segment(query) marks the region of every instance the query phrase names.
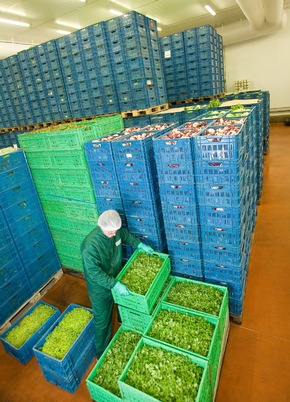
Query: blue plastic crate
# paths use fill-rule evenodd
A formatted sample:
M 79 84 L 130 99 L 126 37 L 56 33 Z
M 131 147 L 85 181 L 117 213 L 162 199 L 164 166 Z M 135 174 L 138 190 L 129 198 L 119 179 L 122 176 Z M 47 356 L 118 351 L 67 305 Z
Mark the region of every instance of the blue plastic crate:
M 202 226 L 206 225 L 215 228 L 224 228 L 239 229 L 244 227 L 246 223 L 247 216 L 247 212 L 245 208 L 237 207 L 219 207 L 207 206 L 199 205 L 199 213 L 200 223 Z
M 4 303 L 0 305 L 0 325 L 4 324 L 8 320 L 10 319 L 12 315 L 20 309 L 23 305 L 32 295 L 32 291 L 28 282 L 27 277 L 24 272 L 22 275 L 22 284 L 21 289 L 16 292 L 10 292 L 9 296 L 6 299 Z
M 173 184 L 194 184 L 194 165 L 192 159 L 187 162 L 181 161 L 180 162 L 176 161 L 168 163 L 159 162 L 159 159 L 156 159 L 156 163 L 158 175 L 158 180 L 160 184 L 166 183 Z M 158 156 L 155 157 L 158 158 Z
M 17 151 L 5 154 L 0 156 L 0 171 L 11 170 L 16 168 L 27 163 L 24 154 L 25 153 L 21 150 L 17 150 Z
M 237 266 L 241 266 L 244 262 L 246 255 L 248 255 L 250 251 L 250 247 L 246 241 L 237 247 L 221 245 L 207 244 L 202 244 L 202 248 L 203 258 L 206 261 L 211 261 L 222 266 L 232 265 Z
M 89 170 L 93 183 L 96 179 L 96 181 L 101 180 L 114 181 L 118 182 L 115 166 L 111 161 L 105 161 L 101 162 L 101 161 L 97 162 L 97 161 L 93 162 L 89 161 L 88 166 L 89 164 Z
M 41 209 L 41 206 L 38 198 L 36 194 L 36 193 L 31 196 L 26 197 L 20 200 L 16 203 L 9 207 L 3 210 L 3 212 L 7 221 L 10 225 L 14 223 L 18 220 L 29 214 L 33 213 L 37 210 Z
M 58 308 L 45 302 L 40 300 L 23 315 L 7 330 L 2 334 L 0 338 L 6 352 L 13 356 L 23 364 L 26 364 L 34 355 L 33 351 L 33 347 L 59 316 L 60 312 Z M 20 347 L 18 348 L 13 345 L 5 339 L 9 333 L 12 329 L 19 325 L 23 318 L 31 314 L 38 305 L 45 305 L 53 308 L 54 312 L 50 318 Z
M 53 242 L 50 233 L 46 233 L 36 241 L 29 246 L 30 247 L 23 250 L 23 251 L 19 252 L 20 257 L 25 267 L 43 255 L 46 251 L 51 249 L 53 246 Z
M 163 230 L 164 230 L 160 225 L 160 221 L 161 215 L 156 215 L 155 219 L 145 218 L 131 217 L 127 217 L 127 223 L 129 231 L 133 233 L 138 233 L 148 235 L 149 232 L 151 236 L 156 237 L 160 237 Z
M 33 350 L 40 366 L 43 372 L 49 370 L 54 372 L 60 377 L 65 377 L 70 376 L 75 368 L 78 361 L 84 350 L 86 349 L 87 345 L 94 341 L 94 331 L 93 316 L 90 320 L 84 329 L 75 341 L 62 360 L 59 360 L 42 352 L 40 349 L 44 344 L 48 335 L 49 335 L 60 322 L 66 314 L 76 308 L 85 308 L 93 313 L 91 309 L 75 304 L 70 304 L 60 316 L 38 342 L 38 343 L 34 345 Z
M 196 184 L 196 191 L 198 203 L 201 205 L 219 207 L 232 207 L 243 208 L 247 194 L 247 187 L 242 187 L 239 185 L 236 186 L 232 185 L 220 185 L 200 184 Z
M 37 209 L 32 212 L 32 213 L 25 216 L 13 223 L 9 224 L 9 227 L 14 236 L 21 236 L 22 234 L 27 232 L 43 222 L 44 222 L 44 215 L 41 209 Z
M 124 210 L 123 205 L 122 198 L 108 197 L 97 197 L 96 200 L 97 205 L 99 213 L 101 214 L 103 212 L 109 209 L 113 209 L 117 211 L 120 215 L 120 213 L 124 214 Z
M 161 230 L 159 235 L 155 235 L 135 232 L 130 232 L 133 234 L 138 237 L 141 241 L 148 245 L 149 245 L 156 251 L 160 252 L 167 253 L 167 248 L 165 236 L 165 232 Z
M 197 243 L 200 241 L 199 227 L 197 226 L 175 223 L 170 223 L 164 222 L 164 226 L 165 228 L 167 241 L 171 240 L 186 241 L 190 242 Z
M 5 282 L 4 283 L 2 282 L 0 286 L 0 305 L 1 305 L 8 299 L 11 294 L 15 294 L 16 293 L 22 288 L 23 282 L 23 270 L 18 270 L 15 275 L 10 275 L 9 279 Z
M 198 224 L 198 215 L 196 207 L 196 205 L 189 205 L 177 204 L 162 203 L 163 218 L 165 222 L 170 223 L 178 223 L 182 224 L 193 225 L 193 226 Z
M 71 393 L 74 393 L 80 385 L 81 381 L 90 365 L 95 357 L 95 352 L 94 339 L 89 342 L 81 353 L 74 367 L 68 375 L 64 376 L 60 376 L 58 371 L 50 370 L 41 366 L 44 376 L 47 381 Z
M 186 241 L 172 240 L 167 240 L 168 253 L 171 257 L 176 258 L 186 258 L 200 261 L 201 259 L 201 248 L 199 243 L 195 243 Z
M 164 134 L 156 136 L 153 141 L 154 151 L 155 157 L 158 161 L 160 165 L 165 164 L 172 163 L 179 163 L 193 160 L 192 143 L 192 138 L 175 138 L 171 139 L 167 137 L 169 133 Z
M 54 246 L 51 247 L 46 249 L 41 255 L 37 257 L 33 260 L 28 263 L 30 264 L 25 265 L 24 268 L 29 278 L 33 279 L 35 277 L 44 269 L 52 263 L 52 261 L 55 265 L 57 260 L 58 261 L 58 257 Z M 59 270 L 61 268 L 59 262 L 58 262 L 58 266 Z M 43 282 L 41 286 L 43 285 L 45 281 L 43 279 L 42 283 Z
M 13 241 L 12 241 L 0 249 L 0 267 L 4 266 L 13 260 L 18 256 L 18 254 L 17 250 Z
M 137 200 L 142 201 L 150 199 L 152 199 L 158 195 L 158 185 L 156 181 L 156 180 L 151 182 L 149 181 L 132 181 L 128 182 L 122 181 L 120 183 L 120 192 L 123 199 L 130 200 Z
M 196 183 L 205 183 L 226 185 L 227 184 L 235 184 L 239 183 L 240 179 L 246 174 L 245 165 L 245 158 L 240 158 L 237 163 L 229 161 L 195 163 L 195 171 Z
M 146 162 L 143 160 L 138 162 L 134 161 L 120 162 L 116 162 L 116 169 L 120 184 L 120 187 L 122 182 L 126 182 L 133 181 L 141 182 L 145 181 L 150 183 L 156 175 L 155 161 L 152 157 Z
M 47 266 L 46 264 L 45 266 L 40 268 L 38 272 L 31 276 L 29 276 L 29 280 L 31 288 L 33 292 L 37 292 L 52 278 L 53 278 L 56 273 L 61 270 L 60 262 L 56 257 L 52 258 L 51 259 Z M 31 266 L 29 266 L 25 268 L 27 273 L 30 271 Z M 33 264 L 36 262 L 32 263 Z
M 110 181 L 106 180 L 94 180 L 93 183 L 93 188 L 96 195 L 96 197 L 100 198 L 101 197 L 105 197 L 120 198 L 120 190 L 117 182 L 113 180 Z
M 110 134 L 103 137 L 101 138 L 104 139 L 108 139 L 108 141 L 100 140 L 93 140 L 95 141 L 85 143 L 84 146 L 87 160 L 90 162 L 101 161 L 113 161 L 112 140 L 118 135 L 120 136 L 124 134 L 120 133 L 115 135 L 114 134 Z
M 247 261 L 244 256 L 242 264 L 238 266 L 233 265 L 229 264 L 220 264 L 216 262 L 212 261 L 203 261 L 204 271 L 204 277 L 213 280 L 221 282 L 225 282 L 234 284 L 238 284 L 242 283 L 247 267 Z
M 0 201 L 1 207 L 5 210 L 17 203 L 21 202 L 27 198 L 32 196 L 37 197 L 37 196 L 34 184 L 32 180 L 29 180 L 24 182 L 17 184 L 13 187 L 5 191 L 1 192 L 0 193 Z M 7 213 L 10 215 L 9 211 Z M 9 210 L 12 211 L 12 209 Z
M 195 188 L 194 184 L 183 184 L 159 183 L 159 189 L 160 197 L 162 204 L 170 203 L 174 205 L 178 204 L 185 205 L 190 205 L 197 204 L 197 201 L 195 192 Z
M 1 254 L 1 249 L 7 246 L 11 243 L 13 242 L 12 234 L 11 233 L 8 228 L 9 227 L 3 227 L 2 231 L 0 228 L 0 256 Z M 0 262 L 0 266 L 2 265 Z
M 161 207 L 159 203 L 159 200 L 154 199 L 150 200 L 142 200 L 144 201 L 136 200 L 129 200 L 123 199 L 123 203 L 125 214 L 128 217 L 147 218 L 154 219 L 156 215 L 158 210 L 161 210 Z
M 189 278 L 203 278 L 203 271 L 202 264 L 201 260 L 196 260 L 185 257 L 187 256 L 181 257 L 177 257 L 171 256 L 170 261 L 171 259 L 171 273 L 174 275 L 180 276 L 182 273 L 182 276 Z

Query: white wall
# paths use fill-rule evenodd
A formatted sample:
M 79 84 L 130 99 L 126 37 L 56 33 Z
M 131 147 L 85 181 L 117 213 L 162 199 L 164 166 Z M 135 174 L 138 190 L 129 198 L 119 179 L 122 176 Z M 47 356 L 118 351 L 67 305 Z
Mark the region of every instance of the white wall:
M 290 108 L 290 10 L 287 10 L 287 23 L 285 28 L 273 34 L 261 37 L 224 47 L 225 74 L 226 82 L 226 91 L 231 92 L 235 90 L 235 80 L 249 80 L 250 84 L 249 89 L 255 89 L 268 90 L 270 93 L 271 109 Z

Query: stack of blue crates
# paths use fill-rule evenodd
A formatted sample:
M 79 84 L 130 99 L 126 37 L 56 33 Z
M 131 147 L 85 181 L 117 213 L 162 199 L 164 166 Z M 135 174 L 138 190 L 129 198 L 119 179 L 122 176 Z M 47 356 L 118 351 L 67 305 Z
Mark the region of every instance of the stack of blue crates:
M 6 320 L 26 301 L 37 291 L 59 270 L 60 266 L 52 239 L 45 220 L 23 151 L 19 150 L 13 152 L 3 153 L 0 157 L 0 207 L 1 215 L 0 219 L 1 225 L 1 302 L 1 324 Z
M 58 39 L 56 43 L 61 66 L 64 76 L 65 89 L 69 100 L 72 116 L 75 117 L 92 116 L 117 112 L 119 109 L 116 90 L 112 73 L 104 22 L 98 24 L 92 25 L 76 32 Z
M 163 63 L 166 73 L 165 77 L 167 92 L 168 99 L 176 100 L 179 99 L 186 99 L 189 97 L 188 90 L 188 86 L 187 75 L 184 64 L 185 60 L 185 46 L 184 41 L 185 39 L 183 33 L 181 32 L 161 38 L 160 42 L 161 44 L 161 49 L 163 57 Z M 198 96 L 198 93 L 195 94 Z
M 168 252 L 171 258 L 172 274 L 177 275 L 186 276 L 200 280 L 203 280 L 203 276 L 200 243 L 200 230 L 198 218 L 197 203 L 195 188 L 192 137 L 187 137 L 179 138 L 173 135 L 173 132 L 158 135 L 153 141 L 155 158 L 157 167 L 160 195 L 166 236 Z M 176 128 L 180 134 L 191 129 L 189 122 Z
M 151 130 L 147 128 L 142 129 L 138 128 L 123 138 L 118 139 L 112 142 L 112 146 L 120 188 L 120 192 L 122 197 L 128 228 L 134 234 L 146 243 L 150 245 L 156 250 L 162 252 L 166 251 L 166 244 L 159 192 L 153 148 L 152 137 L 159 134 L 152 125 Z
M 194 138 L 194 154 L 196 187 L 201 229 L 201 234 L 204 278 L 206 282 L 221 283 L 229 287 L 230 315 L 241 316 L 248 266 L 253 225 L 252 224 L 255 205 L 251 189 L 252 183 L 252 178 L 250 174 L 250 167 L 248 163 L 251 131 L 251 124 L 247 118 L 242 122 L 238 116 L 237 124 L 228 123 L 239 132 L 235 135 L 209 134 L 207 130 L 213 130 L 225 127 L 227 123 L 227 114 L 232 115 L 225 110 L 223 119 L 214 120 L 208 126 L 205 132 Z M 208 112 L 208 116 L 212 120 L 213 114 Z M 233 118 L 228 117 L 233 123 Z M 203 117 L 207 117 L 206 113 Z
M 163 77 L 161 69 L 161 57 L 156 38 L 153 37 L 155 32 L 157 38 L 157 29 L 156 24 L 151 24 L 148 18 L 143 15 L 133 11 L 121 16 L 105 22 L 107 36 L 113 71 L 118 92 L 119 107 L 121 111 L 138 110 L 155 106 L 160 104 L 160 94 L 165 101 L 165 90 Z M 159 66 L 159 71 L 154 69 Z
M 218 35 L 215 29 L 209 25 L 205 25 L 200 27 L 189 29 L 180 33 L 164 37 L 160 39 L 162 51 L 163 65 L 169 101 L 176 101 L 202 97 L 208 97 L 222 93 L 225 89 L 224 78 L 223 49 L 222 37 Z

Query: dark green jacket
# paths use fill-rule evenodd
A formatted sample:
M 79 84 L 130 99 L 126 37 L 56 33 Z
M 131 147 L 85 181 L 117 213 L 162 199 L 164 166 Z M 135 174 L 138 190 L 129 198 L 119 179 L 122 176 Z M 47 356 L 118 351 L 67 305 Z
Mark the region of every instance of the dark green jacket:
M 122 244 L 128 244 L 135 248 L 137 248 L 140 242 L 140 239 L 130 233 L 127 229 L 123 228 L 118 230 L 115 237 L 109 238 L 105 235 L 99 227 L 96 227 L 85 239 L 82 244 L 81 247 L 84 269 L 84 273 L 90 298 L 96 297 L 103 293 L 105 293 L 114 287 L 117 281 L 115 279 L 122 267 Z

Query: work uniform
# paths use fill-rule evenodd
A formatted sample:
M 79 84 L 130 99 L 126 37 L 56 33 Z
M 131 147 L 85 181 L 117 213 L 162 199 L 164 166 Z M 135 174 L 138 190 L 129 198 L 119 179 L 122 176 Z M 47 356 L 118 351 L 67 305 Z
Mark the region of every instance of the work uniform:
M 84 268 L 84 272 L 88 293 L 94 313 L 95 335 L 96 355 L 99 358 L 109 343 L 112 327 L 112 317 L 113 299 L 111 290 L 117 282 L 115 278 L 122 268 L 122 244 L 128 244 L 135 248 L 141 243 L 140 239 L 131 234 L 127 229 L 121 227 L 117 232 L 116 236 L 109 238 L 103 233 L 100 227 L 96 227 L 85 239 L 81 245 L 81 249 Z

